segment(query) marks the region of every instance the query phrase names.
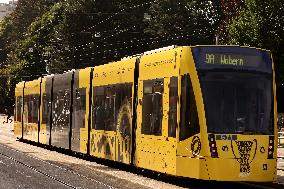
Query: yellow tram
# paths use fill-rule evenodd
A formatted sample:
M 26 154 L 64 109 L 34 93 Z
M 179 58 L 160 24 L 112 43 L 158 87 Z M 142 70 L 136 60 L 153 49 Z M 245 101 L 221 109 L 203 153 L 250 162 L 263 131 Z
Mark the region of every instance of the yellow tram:
M 16 87 L 16 107 L 15 136 L 24 139 L 97 157 L 133 165 L 137 167 L 177 176 L 207 180 L 228 181 L 250 181 L 267 182 L 276 180 L 276 136 L 277 131 L 276 122 L 276 106 L 274 69 L 271 55 L 269 51 L 254 48 L 234 46 L 172 46 L 143 53 L 134 57 L 127 57 L 120 61 L 85 69 L 75 70 L 62 74 L 47 76 L 34 81 L 21 82 Z

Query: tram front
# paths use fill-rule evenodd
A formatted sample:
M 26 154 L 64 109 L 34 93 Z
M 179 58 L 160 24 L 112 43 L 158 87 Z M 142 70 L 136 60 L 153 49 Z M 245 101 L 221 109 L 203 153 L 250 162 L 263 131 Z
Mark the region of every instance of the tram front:
M 200 82 L 204 105 L 206 122 L 207 126 L 209 156 L 207 160 L 208 173 L 213 180 L 242 181 L 261 181 L 266 182 L 276 180 L 276 137 L 275 117 L 276 113 L 275 100 L 274 74 L 272 60 L 269 51 L 243 47 L 231 46 L 212 46 L 210 47 L 200 46 L 192 48 L 193 55 Z

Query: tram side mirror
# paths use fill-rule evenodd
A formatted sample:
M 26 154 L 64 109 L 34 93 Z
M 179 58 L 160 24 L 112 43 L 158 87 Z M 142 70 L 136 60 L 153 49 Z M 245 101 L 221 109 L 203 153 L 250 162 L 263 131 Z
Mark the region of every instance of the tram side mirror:
M 241 118 L 237 118 L 236 123 L 237 128 L 236 132 L 238 133 L 242 133 L 245 132 L 245 118 L 243 117 Z

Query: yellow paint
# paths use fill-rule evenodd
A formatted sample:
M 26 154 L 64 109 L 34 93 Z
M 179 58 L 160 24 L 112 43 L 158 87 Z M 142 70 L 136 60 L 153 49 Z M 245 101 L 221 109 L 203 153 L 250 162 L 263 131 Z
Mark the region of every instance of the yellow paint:
M 196 158 L 202 158 L 206 155 L 208 157 L 210 152 L 207 147 L 209 144 L 207 138 L 207 132 L 205 115 L 202 94 L 195 65 L 191 51 L 191 48 L 187 47 L 183 47 L 181 51 L 180 76 L 187 74 L 189 74 L 193 88 L 193 90 L 195 97 L 198 115 L 200 128 L 200 134 L 194 135 L 199 137 L 201 141 L 201 151 L 199 157 L 194 158 L 191 149 L 191 144 L 194 136 L 182 141 L 179 141 L 177 145 L 177 175 L 195 178 L 199 178 L 196 176 L 202 176 L 205 180 L 207 175 L 208 178 L 207 170 L 203 169 L 202 174 L 197 174 L 201 171 L 198 169 L 206 167 L 206 162 L 202 159 L 202 165 L 198 166 L 193 166 L 197 162 Z M 181 82 L 179 88 L 179 95 L 181 95 Z M 188 165 L 193 165 L 189 170 Z
M 48 144 L 49 142 L 48 140 L 47 142 L 47 137 L 46 124 L 42 123 L 43 119 L 42 112 L 43 114 L 43 95 L 41 95 L 41 99 L 39 100 L 41 100 L 40 113 L 40 126 L 39 139 L 39 143 L 44 144 Z M 41 94 L 47 93 L 46 92 L 46 87 L 45 89 L 46 83 L 46 78 L 42 78 L 41 81 Z
M 94 69 L 93 86 L 103 86 L 113 84 L 124 83 L 129 82 L 133 82 L 134 78 L 134 70 L 136 58 L 131 58 L 129 59 L 125 59 L 120 61 L 95 67 Z
M 115 156 L 116 146 L 115 147 L 116 139 L 116 132 L 112 131 L 94 130 L 92 128 L 91 133 L 91 137 L 90 144 L 91 146 L 90 151 L 90 155 L 101 158 L 112 160 L 116 160 Z
M 155 52 L 146 54 L 141 56 L 139 67 L 139 72 L 138 95 L 139 102 L 142 102 L 143 96 L 143 81 L 164 78 L 163 108 L 162 131 L 162 136 L 158 136 L 148 135 L 141 134 L 142 118 L 142 103 L 138 103 L 137 112 L 136 151 L 136 166 L 169 174 L 176 175 L 176 151 L 177 143 L 175 138 L 168 137 L 168 122 L 169 100 L 169 87 L 170 77 L 177 76 L 179 75 L 180 58 L 181 48 L 177 48 L 175 49 L 163 50 L 159 52 Z
M 24 102 L 24 107 L 23 118 L 24 124 L 23 137 L 24 139 L 36 142 L 38 142 L 38 123 L 28 123 L 28 111 L 30 111 L 31 110 L 27 110 L 27 105 L 25 101 Z M 25 83 L 24 94 L 24 96 L 29 95 L 40 95 L 40 87 L 41 79 L 37 79 L 39 80 L 30 81 Z M 39 110 L 38 112 L 38 118 L 39 116 Z
M 80 128 L 80 152 L 86 154 L 87 152 L 88 133 L 88 129 L 89 113 L 89 101 L 90 93 L 89 95 L 90 87 L 90 77 L 91 69 L 93 68 L 86 68 L 79 71 L 79 88 L 86 88 L 86 107 L 85 120 L 85 124 L 84 128 Z
M 225 140 L 216 140 L 218 150 L 218 154 L 219 158 L 212 158 L 206 157 L 207 167 L 209 171 L 210 179 L 212 180 L 235 181 L 267 181 L 272 181 L 276 179 L 276 159 L 267 159 L 268 151 L 268 136 L 254 135 L 237 135 L 237 141 L 254 141 L 254 143 L 248 157 L 249 161 L 250 173 L 246 174 L 240 173 L 240 164 L 236 158 L 240 158 L 240 154 L 237 147 L 235 141 Z M 268 169 L 263 171 L 263 164 L 267 164 Z M 223 151 L 222 148 L 225 146 L 229 147 L 227 151 Z M 262 146 L 266 150 L 262 153 L 261 151 Z
M 17 114 L 18 110 L 17 112 L 17 97 L 22 97 L 23 97 L 23 94 L 24 82 L 21 82 L 17 84 L 15 90 L 15 101 L 16 99 L 15 106 L 15 114 L 17 115 L 13 115 L 17 118 L 18 115 Z M 22 122 L 17 120 L 15 120 L 14 123 L 14 136 L 17 138 L 21 138 L 22 136 Z M 22 120 L 23 105 L 24 104 L 22 104 L 20 112 L 20 116 Z M 23 98 L 22 98 L 22 102 L 23 102 Z
M 131 112 L 132 114 L 130 107 L 132 106 L 129 104 L 125 104 L 120 108 L 120 112 L 118 113 L 117 124 L 116 135 L 117 133 L 116 140 L 116 161 L 122 162 L 123 163 L 130 164 L 131 162 L 131 156 L 130 152 L 132 151 L 131 138 L 132 137 L 127 136 L 123 136 L 121 132 L 122 131 L 124 130 L 122 122 L 123 116 L 127 116 L 128 120 L 130 120 L 130 133 L 132 133 L 132 125 L 131 120 L 132 122 Z

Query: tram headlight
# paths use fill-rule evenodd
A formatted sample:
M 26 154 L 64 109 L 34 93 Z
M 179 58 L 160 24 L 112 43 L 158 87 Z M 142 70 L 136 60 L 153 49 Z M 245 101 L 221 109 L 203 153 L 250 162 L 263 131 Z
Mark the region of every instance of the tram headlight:
M 269 140 L 268 153 L 268 159 L 273 159 L 274 145 L 274 136 L 269 136 Z
M 209 140 L 209 144 L 211 156 L 213 158 L 218 158 L 218 154 L 217 147 L 215 139 L 215 135 L 213 134 L 209 134 L 208 138 Z

